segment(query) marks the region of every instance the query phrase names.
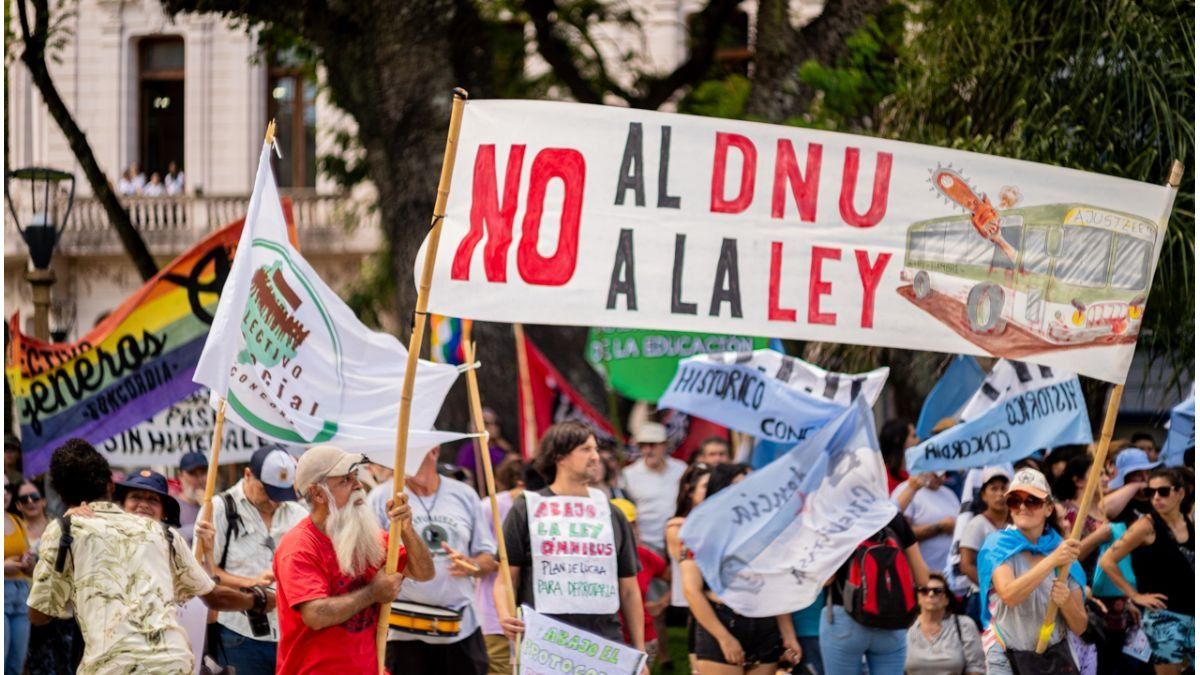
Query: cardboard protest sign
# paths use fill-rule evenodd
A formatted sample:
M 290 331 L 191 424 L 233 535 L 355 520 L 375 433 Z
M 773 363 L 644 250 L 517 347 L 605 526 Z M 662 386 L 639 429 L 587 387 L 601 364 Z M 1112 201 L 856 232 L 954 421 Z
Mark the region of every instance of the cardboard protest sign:
M 611 505 L 600 491 L 589 488 L 590 497 L 556 496 L 546 497 L 531 491 L 525 491 L 533 566 L 534 602 L 540 611 L 552 614 L 612 614 L 619 610 L 619 599 L 615 539 L 611 518 Z
M 629 399 L 653 402 L 658 400 L 673 377 L 681 359 L 698 355 L 728 352 L 747 352 L 767 347 L 768 339 L 704 333 L 607 328 L 593 328 L 589 333 L 586 355 L 589 361 L 604 373 L 609 383 L 616 392 Z
M 209 404 L 209 393 L 205 387 L 157 413 L 150 419 L 94 445 L 113 467 L 130 469 L 147 466 L 177 465 L 183 453 L 194 452 L 210 453 L 216 413 Z M 217 463 L 222 465 L 249 462 L 251 456 L 258 449 L 274 443 L 227 421 L 224 426 L 221 450 Z
M 492 321 L 730 333 L 1020 358 L 1115 382 L 1125 381 L 1175 190 L 1103 175 L 935 147 L 816 130 L 575 103 L 523 101 L 471 101 L 466 105 L 458 147 L 458 170 L 453 177 L 430 298 L 431 312 Z
M 116 437 L 198 390 L 192 378 L 229 266 L 229 261 L 243 228 L 240 220 L 218 230 L 176 258 L 76 343 L 45 343 L 22 333 L 16 313 L 10 321 L 10 343 L 5 367 L 21 429 L 24 471 L 31 476 L 47 471 L 51 453 L 69 438 L 78 437 L 94 444 Z
M 520 647 L 518 675 L 561 675 L 565 673 L 593 675 L 637 675 L 641 671 L 648 655 L 624 644 L 614 642 L 549 617 L 527 606 L 521 606 L 521 612 L 526 628 Z
M 978 396 L 968 403 L 968 408 L 983 408 L 971 418 L 907 450 L 906 462 L 909 472 L 948 471 L 1016 462 L 1040 449 L 1069 444 L 1088 444 L 1093 439 L 1085 401 L 1077 376 L 1041 366 L 1033 368 L 1014 362 L 1001 362 L 996 368 L 1021 374 L 1002 393 L 993 387 L 999 378 L 986 378 Z
M 705 500 L 689 515 L 679 535 L 691 552 L 711 591 L 738 613 L 755 618 L 794 612 L 811 604 L 825 583 L 863 539 L 881 529 L 898 511 L 888 497 L 885 471 L 875 435 L 872 414 L 864 398 L 859 398 L 830 424 L 767 467 Z

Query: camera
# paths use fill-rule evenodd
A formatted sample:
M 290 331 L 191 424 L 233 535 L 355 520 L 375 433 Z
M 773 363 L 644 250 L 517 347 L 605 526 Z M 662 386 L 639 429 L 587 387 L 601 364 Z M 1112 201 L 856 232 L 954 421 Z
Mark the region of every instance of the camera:
M 259 638 L 271 635 L 271 629 L 267 614 L 265 612 L 250 610 L 244 611 L 249 620 L 251 631 L 254 637 Z

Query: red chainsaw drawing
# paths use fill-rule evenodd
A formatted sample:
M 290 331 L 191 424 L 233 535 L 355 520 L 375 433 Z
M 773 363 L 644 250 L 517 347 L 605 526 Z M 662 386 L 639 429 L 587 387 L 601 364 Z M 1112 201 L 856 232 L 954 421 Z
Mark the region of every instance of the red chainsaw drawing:
M 939 192 L 971 213 L 971 222 L 980 235 L 1000 248 L 1011 261 L 1016 262 L 1017 252 L 1004 238 L 1000 231 L 1000 219 L 997 211 L 985 193 L 981 198 L 956 171 L 940 168 L 933 172 L 932 183 Z

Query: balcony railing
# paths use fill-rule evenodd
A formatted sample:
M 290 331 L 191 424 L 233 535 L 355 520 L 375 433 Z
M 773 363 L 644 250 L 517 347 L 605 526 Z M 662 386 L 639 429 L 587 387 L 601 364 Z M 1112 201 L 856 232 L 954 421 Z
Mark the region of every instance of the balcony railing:
M 150 250 L 154 255 L 173 255 L 182 252 L 208 234 L 233 221 L 246 216 L 250 195 L 129 197 L 121 199 Z M 281 190 L 283 197 L 291 198 L 293 215 L 303 251 L 315 253 L 367 253 L 376 250 L 381 243 L 378 214 L 364 203 L 344 195 L 317 194 L 314 190 Z M 120 255 L 125 251 L 100 202 L 93 197 L 77 197 L 57 250 L 69 256 L 94 255 Z M 5 257 L 24 257 L 27 252 L 10 214 L 5 212 Z M 15 205 L 21 222 L 29 222 L 31 215 L 22 203 Z

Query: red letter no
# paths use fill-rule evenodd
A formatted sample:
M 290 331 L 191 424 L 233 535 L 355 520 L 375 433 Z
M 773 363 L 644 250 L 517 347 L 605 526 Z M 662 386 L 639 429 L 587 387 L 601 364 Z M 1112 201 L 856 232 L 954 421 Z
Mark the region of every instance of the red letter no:
M 512 238 L 512 229 L 517 203 L 519 184 L 525 145 L 514 145 L 510 150 L 505 177 L 503 205 L 498 204 L 497 187 L 495 168 L 495 145 L 488 144 L 479 146 L 474 167 L 470 216 L 470 229 L 457 248 L 451 267 L 451 278 L 455 280 L 469 280 L 471 258 L 486 228 L 487 237 L 483 257 L 486 278 L 492 282 L 506 282 L 507 254 Z
M 547 148 L 538 152 L 531 167 L 530 186 L 517 255 L 517 268 L 522 279 L 529 284 L 552 286 L 561 286 L 571 279 L 577 263 L 580 221 L 582 209 L 585 178 L 585 160 L 579 151 L 566 148 Z M 563 182 L 563 199 L 557 248 L 550 257 L 542 256 L 537 248 L 547 185 L 555 177 Z

